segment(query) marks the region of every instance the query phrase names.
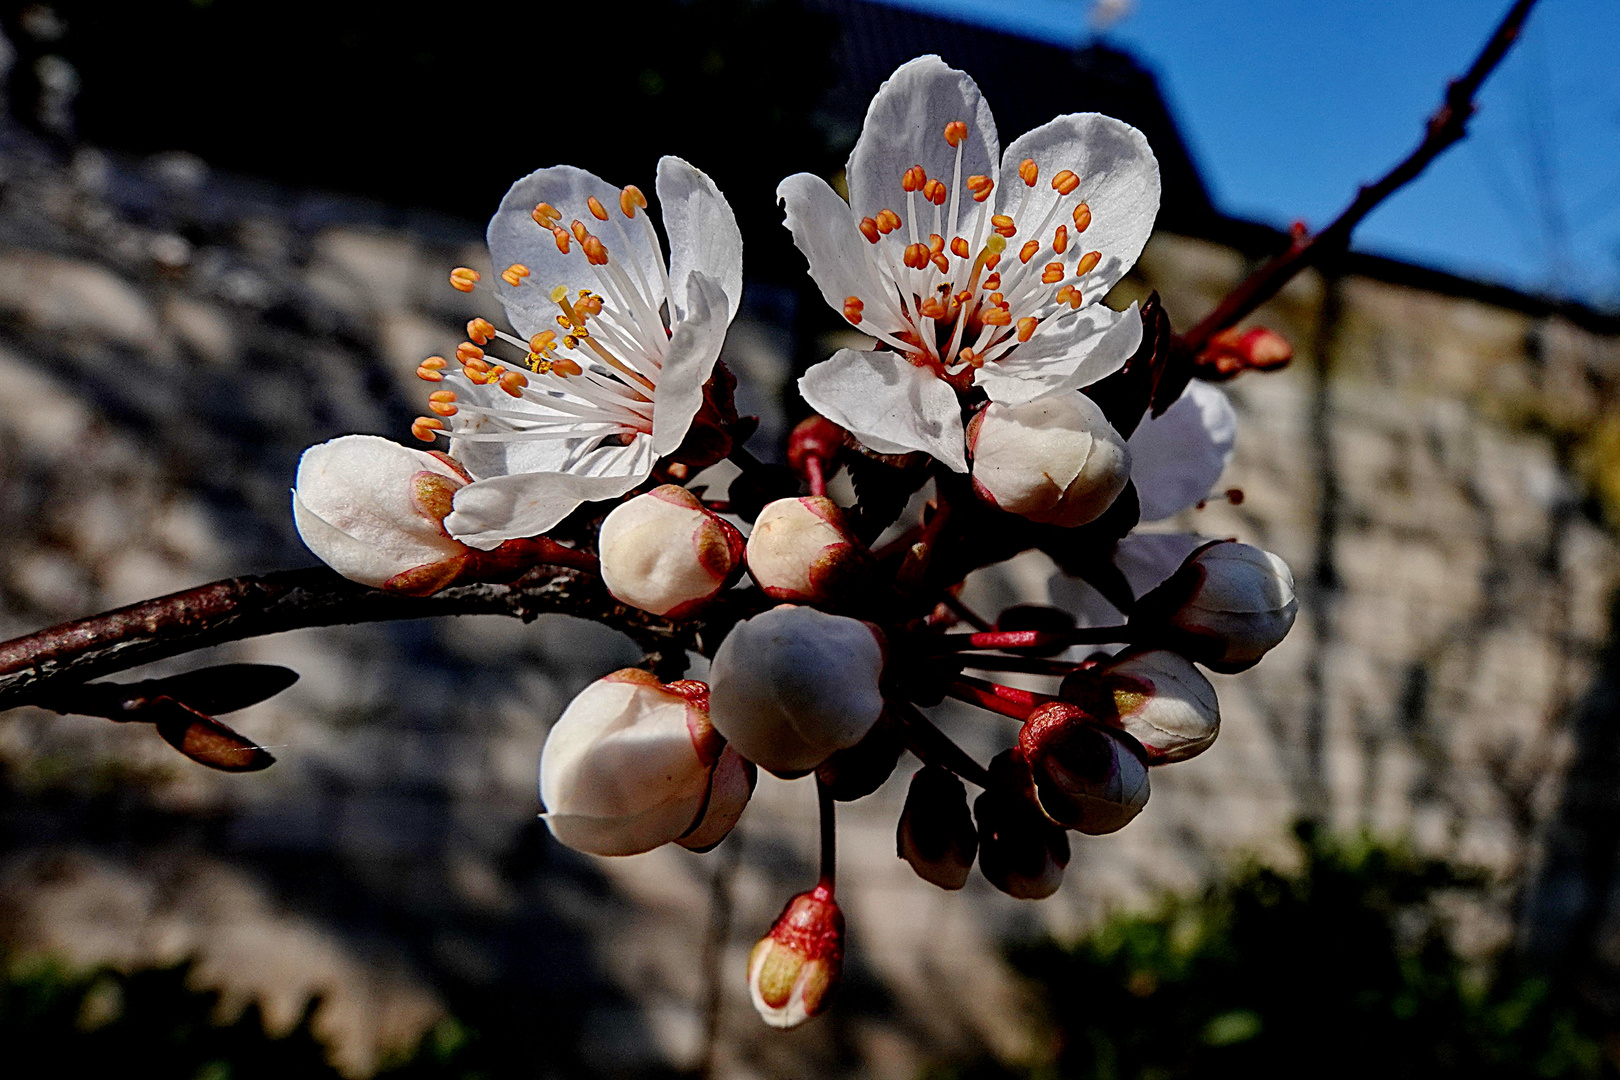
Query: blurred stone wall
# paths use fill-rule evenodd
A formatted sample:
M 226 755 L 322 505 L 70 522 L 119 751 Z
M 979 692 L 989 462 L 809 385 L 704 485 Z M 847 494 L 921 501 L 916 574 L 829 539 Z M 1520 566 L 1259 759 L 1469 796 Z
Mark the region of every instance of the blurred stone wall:
M 1244 492 L 1167 524 L 1266 545 L 1293 565 L 1304 602 L 1294 634 L 1253 673 L 1216 679 L 1226 717 L 1221 741 L 1197 760 L 1157 771 L 1148 811 L 1119 835 L 1077 841 L 1064 890 L 1040 905 L 1008 899 L 976 878 L 958 895 L 925 886 L 892 851 L 910 760 L 878 794 L 842 810 L 840 893 L 850 920 L 849 968 L 838 1008 L 794 1033 L 768 1033 L 746 1004 L 745 953 L 788 897 L 814 880 L 814 790 L 765 777 L 736 835 L 706 857 L 671 848 L 624 860 L 593 860 L 558 847 L 536 821 L 536 762 L 548 725 L 585 682 L 638 658 L 628 641 L 595 625 L 549 616 L 529 627 L 495 617 L 294 632 L 171 662 L 164 671 L 235 659 L 287 664 L 304 676 L 291 691 L 230 719 L 280 759 L 266 774 L 224 777 L 190 765 L 145 730 L 22 708 L 0 720 L 0 946 L 131 966 L 196 957 L 195 979 L 225 991 L 227 1008 L 260 999 L 272 1024 L 292 1025 L 311 994 L 325 995 L 315 1020 L 345 1070 L 359 1077 L 453 1012 L 503 1046 L 517 1076 L 654 1075 L 698 1068 L 715 1008 L 714 1076 L 907 1078 L 925 1061 L 978 1052 L 1040 1054 L 1022 992 L 997 957 L 1001 942 L 1045 930 L 1075 934 L 1107 912 L 1189 885 L 1243 851 L 1286 857 L 1286 827 L 1300 813 L 1399 834 L 1528 883 L 1575 747 L 1567 722 L 1597 675 L 1620 558 L 1583 499 L 1578 435 L 1612 407 L 1620 340 L 1498 306 L 1351 276 L 1301 278 L 1259 315 L 1299 348 L 1292 368 L 1230 386 L 1242 423 L 1227 486 Z M 181 156 L 126 162 L 85 150 L 65 159 L 14 131 L 0 129 L 0 378 L 10 406 L 0 418 L 0 636 L 229 575 L 311 564 L 291 527 L 287 492 L 303 447 L 350 430 L 403 438 L 423 392 L 410 375 L 423 356 L 453 348 L 479 303 L 447 288 L 448 267 L 486 264 L 474 227 L 370 204 L 260 186 Z M 1246 270 L 1233 250 L 1161 234 L 1119 293 L 1124 301 L 1158 288 L 1178 326 L 1188 325 Z M 754 309 L 737 322 L 725 354 L 764 424 L 754 448 L 773 456 L 793 340 Z M 1027 555 L 975 577 L 968 598 L 979 608 L 1073 596 L 1043 556 Z M 1012 741 L 1012 722 L 944 707 L 939 720 L 982 760 Z M 1502 905 L 1470 923 L 1479 948 L 1507 939 L 1516 895 L 1505 888 Z

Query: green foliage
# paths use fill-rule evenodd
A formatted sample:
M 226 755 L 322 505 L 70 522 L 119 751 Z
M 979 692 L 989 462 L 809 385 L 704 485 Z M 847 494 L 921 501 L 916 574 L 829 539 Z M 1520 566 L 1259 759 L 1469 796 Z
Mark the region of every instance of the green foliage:
M 1575 1003 L 1547 978 L 1514 972 L 1506 957 L 1471 963 L 1459 956 L 1447 938 L 1446 900 L 1480 895 L 1483 877 L 1366 838 L 1334 839 L 1301 827 L 1302 866 L 1295 873 L 1249 864 L 1199 896 L 1169 899 L 1153 914 L 1115 917 L 1089 937 L 1071 945 L 1048 941 L 1015 951 L 1012 961 L 1041 991 L 1057 1048 L 1054 1061 L 1012 1072 L 988 1063 L 930 1074 L 933 1080 L 984 1080 L 1015 1075 L 1035 1080 L 1149 1080 L 1226 1075 L 1373 1075 L 1395 1077 L 1598 1077 L 1613 1071 Z
M 12 965 L 0 982 L 0 1045 L 5 1046 L 8 1076 L 121 1076 L 136 1068 L 141 1075 L 167 1080 L 337 1080 L 341 1076 L 326 1060 L 327 1051 L 311 1030 L 310 1020 L 318 1002 L 312 1002 L 294 1029 L 279 1038 L 266 1035 L 258 1008 L 252 1004 L 233 1020 L 220 1022 L 218 994 L 189 987 L 187 965 L 123 973 L 107 969 L 77 973 L 54 963 L 34 962 Z M 481 1075 L 463 1066 L 474 1040 L 460 1024 L 447 1020 L 431 1030 L 416 1052 L 380 1074 L 392 1080 L 472 1080 Z

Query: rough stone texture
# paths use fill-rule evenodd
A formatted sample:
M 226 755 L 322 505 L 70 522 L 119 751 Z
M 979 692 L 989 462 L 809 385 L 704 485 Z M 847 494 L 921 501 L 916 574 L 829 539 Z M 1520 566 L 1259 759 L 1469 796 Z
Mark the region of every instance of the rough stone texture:
M 768 1033 L 751 1013 L 741 978 L 749 945 L 815 872 L 812 786 L 765 777 L 736 837 L 706 857 L 671 848 L 623 860 L 590 860 L 554 845 L 536 822 L 535 768 L 547 726 L 586 681 L 636 659 L 628 640 L 596 626 L 548 617 L 529 627 L 495 617 L 293 633 L 162 666 L 167 672 L 228 658 L 288 664 L 304 676 L 291 691 L 230 719 L 280 758 L 267 774 L 222 777 L 182 761 L 148 731 L 21 709 L 0 720 L 0 907 L 6 947 L 131 966 L 195 955 L 199 979 L 285 1023 L 316 990 L 327 995 L 316 1025 L 356 1076 L 452 1010 L 477 1026 L 555 1018 L 552 1036 L 524 1038 L 535 1075 L 693 1068 L 704 1052 L 718 884 L 731 908 L 719 926 L 717 1076 L 908 1076 L 925 1060 L 988 1049 L 1008 1057 L 1040 1054 L 1021 994 L 996 957 L 1001 941 L 1042 930 L 1077 933 L 1106 911 L 1189 885 L 1242 850 L 1282 854 L 1286 826 L 1300 812 L 1413 837 L 1526 883 L 1568 800 L 1561 779 L 1576 747 L 1566 722 L 1596 676 L 1620 554 L 1583 504 L 1577 439 L 1610 405 L 1620 342 L 1517 312 L 1364 279 L 1300 279 L 1259 315 L 1299 348 L 1293 368 L 1230 387 L 1243 421 L 1227 486 L 1246 493 L 1169 523 L 1272 547 L 1293 565 L 1305 601 L 1295 633 L 1253 673 L 1216 677 L 1225 718 L 1221 740 L 1198 760 L 1155 771 L 1149 808 L 1120 835 L 1077 841 L 1064 890 L 1042 905 L 1010 900 L 975 877 L 959 895 L 932 890 L 893 855 L 893 830 L 913 760 L 873 797 L 842 809 L 841 896 L 850 920 L 849 967 L 837 1009 L 795 1033 Z M 423 355 L 453 349 L 466 319 L 489 308 L 447 288 L 447 268 L 484 263 L 474 229 L 352 201 L 279 191 L 216 175 L 188 158 L 123 163 L 86 151 L 64 166 L 13 132 L 0 139 L 0 374 L 13 407 L 0 420 L 0 634 L 8 635 L 222 576 L 309 564 L 287 514 L 287 492 L 301 448 L 349 430 L 403 437 L 423 391 L 410 374 Z M 1160 235 L 1120 295 L 1159 289 L 1177 326 L 1190 324 L 1244 271 L 1240 256 L 1208 243 Z M 750 410 L 765 413 L 761 453 L 785 427 L 773 394 L 787 379 L 785 329 L 744 313 L 727 348 Z M 1073 595 L 1043 556 L 1025 555 L 974 580 L 968 599 L 980 608 Z M 1011 721 L 945 707 L 939 719 L 981 761 L 1012 741 Z M 1508 933 L 1511 897 L 1474 927 L 1480 948 Z M 1564 912 L 1562 879 L 1543 873 L 1545 906 Z

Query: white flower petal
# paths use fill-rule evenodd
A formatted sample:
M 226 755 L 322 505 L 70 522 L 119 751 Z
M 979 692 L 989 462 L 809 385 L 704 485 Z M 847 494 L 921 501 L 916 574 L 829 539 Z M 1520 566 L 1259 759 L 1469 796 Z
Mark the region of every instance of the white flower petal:
M 924 451 L 959 472 L 967 472 L 960 406 L 953 388 L 927 370 L 916 366 L 893 352 L 863 352 L 847 349 L 810 368 L 797 384 L 804 398 L 817 412 L 853 433 L 869 450 L 889 454 Z
M 842 315 L 847 297 L 857 296 L 867 305 L 860 326 L 894 333 L 907 327 L 888 313 L 888 303 L 873 302 L 875 297 L 888 293 L 873 262 L 869 244 L 856 225 L 849 208 L 824 179 L 809 173 L 799 173 L 783 179 L 777 190 L 777 198 L 786 210 L 786 224 L 797 246 L 809 261 L 809 272 L 829 306 Z
M 663 254 L 651 230 L 624 217 L 619 207 L 620 190 L 585 170 L 563 164 L 536 171 L 516 182 L 504 197 L 487 230 L 487 239 L 496 275 L 515 262 L 527 266 L 532 273 L 523 286 L 514 289 L 495 278 L 495 284 L 512 325 L 524 339 L 543 329 L 554 329 L 559 308 L 550 298 L 556 286 L 565 286 L 571 295 L 579 288 L 601 289 L 578 243 L 571 244 L 569 254 L 560 253 L 551 232 L 537 224 L 531 216 L 538 203 L 547 202 L 561 213 L 560 227 L 567 228 L 578 219 L 602 240 L 611 260 L 623 265 L 632 281 L 645 282 L 655 312 L 663 300 Z M 597 220 L 588 209 L 587 198 L 595 196 L 610 216 L 608 221 Z
M 656 190 L 663 225 L 670 244 L 670 288 L 678 319 L 686 314 L 679 308 L 688 295 L 685 282 L 690 272 L 699 271 L 718 283 L 727 305 L 726 323 L 734 319 L 739 309 L 743 286 L 742 238 L 732 208 L 709 176 L 678 157 L 665 156 L 658 162 Z
M 847 164 L 846 172 L 855 219 L 876 215 L 882 209 L 891 208 L 904 218 L 908 212 L 900 178 L 909 167 L 921 165 L 929 176 L 950 185 L 954 181 L 957 151 L 944 140 L 944 128 L 950 122 L 963 121 L 969 129 L 962 143 L 961 183 L 972 174 L 995 176 L 1000 160 L 998 135 L 990 109 L 971 77 L 945 64 L 938 56 L 928 55 L 911 60 L 896 70 L 877 92 L 869 106 L 860 135 Z M 968 209 L 991 210 L 995 197 L 984 204 L 975 204 L 963 190 L 960 205 Z M 919 221 L 919 233 L 925 236 L 932 228 L 923 230 Z
M 1126 578 L 1138 599 L 1168 579 L 1192 553 L 1212 538 L 1193 534 L 1153 534 L 1133 533 L 1120 541 L 1116 548 L 1114 562 Z
M 445 519 L 445 527 L 462 543 L 488 551 L 507 539 L 540 535 L 585 502 L 617 498 L 646 479 L 656 458 L 650 436 L 637 436 L 629 446 L 602 446 L 590 452 L 568 472 L 535 472 L 514 474 L 475 481 L 456 493 L 453 512 Z
M 1079 283 L 1085 298 L 1098 301 L 1135 264 L 1153 228 L 1160 201 L 1159 166 L 1142 132 L 1118 120 L 1095 112 L 1063 115 L 1021 136 L 1007 149 L 1000 178 L 1002 212 L 1015 214 L 1021 232 L 1035 228 L 1060 194 L 1049 183 L 1059 170 L 1071 170 L 1079 176 L 1080 185 L 1071 202 L 1085 201 L 1092 209 L 1092 223 L 1085 233 L 1070 237 L 1070 253 L 1101 251 L 1101 263 Z M 1017 175 L 1020 162 L 1034 158 L 1041 170 L 1035 187 L 1027 189 Z M 1014 192 L 1024 192 L 1022 205 L 1016 205 Z M 1056 224 L 1068 224 L 1067 213 Z
M 722 348 L 729 322 L 726 297 L 720 283 L 695 269 L 687 278 L 686 315 L 675 324 L 657 382 L 653 420 L 652 445 L 657 456 L 671 453 L 679 447 L 703 401 L 703 385 L 709 379 Z
M 1029 342 L 1016 346 L 1002 359 L 986 365 L 977 372 L 975 381 L 994 402 L 1017 406 L 1048 395 L 1087 386 L 1119 370 L 1141 344 L 1142 321 L 1135 303 L 1120 313 L 1098 303 L 1043 322 Z
M 1231 458 L 1236 434 L 1236 415 L 1226 395 L 1218 387 L 1194 379 L 1179 398 L 1158 418 L 1145 417 L 1128 442 L 1132 463 L 1132 478 L 1136 485 L 1143 521 L 1164 519 L 1205 499 L 1219 480 Z
M 513 398 L 491 383 L 481 385 L 465 382 L 456 388 L 463 409 L 456 419 L 448 451 L 476 480 L 527 472 L 565 470 L 594 439 L 585 438 L 545 440 L 523 439 L 510 441 L 460 439 L 460 435 L 518 431 L 525 425 L 474 413 L 468 406 L 530 416 L 536 421 L 565 419 L 538 406 L 527 397 Z

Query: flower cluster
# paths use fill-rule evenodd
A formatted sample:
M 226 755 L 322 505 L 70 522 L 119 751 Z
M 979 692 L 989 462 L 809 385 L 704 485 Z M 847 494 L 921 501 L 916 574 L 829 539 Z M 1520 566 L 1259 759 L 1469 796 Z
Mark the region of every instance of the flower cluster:
M 816 287 L 871 348 L 842 350 L 805 371 L 798 386 L 814 413 L 794 430 L 785 469 L 762 465 L 741 446 L 753 427 L 736 413 L 720 351 L 742 296 L 742 242 L 731 207 L 708 176 L 675 157 L 660 161 L 654 188 L 663 240 L 645 194 L 564 165 L 540 170 L 513 185 L 487 230 L 496 282 L 465 266 L 449 276 L 463 293 L 493 287 L 509 329 L 476 317 L 453 358 L 428 357 L 417 373 L 434 387 L 413 434 L 436 449 L 412 449 L 372 436 L 348 436 L 306 451 L 292 498 L 297 526 L 310 549 L 343 575 L 377 588 L 421 596 L 472 581 L 513 581 L 541 565 L 570 567 L 579 584 L 668 623 L 711 662 L 706 683 L 632 668 L 605 676 L 577 695 L 550 731 L 539 766 L 543 817 L 559 842 L 594 855 L 631 855 L 673 842 L 698 851 L 718 845 L 745 812 L 759 768 L 785 779 L 815 774 L 824 836 L 821 881 L 792 901 L 749 959 L 751 999 L 769 1024 L 790 1027 L 824 1010 L 841 971 L 843 919 L 834 897 L 834 805 L 876 791 L 908 749 L 920 759 L 897 828 L 897 854 L 933 885 L 961 889 L 975 864 L 995 887 L 1020 898 L 1047 897 L 1060 886 L 1073 833 L 1120 830 L 1146 806 L 1152 769 L 1202 753 L 1220 728 L 1216 691 L 1199 667 L 1228 674 L 1249 668 L 1288 634 L 1297 605 L 1288 568 L 1277 556 L 1235 541 L 1134 531 L 1208 499 L 1233 450 L 1235 413 L 1174 342 L 1156 301 L 1115 310 L 1102 302 L 1139 257 L 1158 213 L 1159 167 L 1141 132 L 1098 113 L 1061 116 L 1002 147 L 989 108 L 970 77 L 926 56 L 902 66 L 876 94 L 847 168 L 848 201 L 817 175 L 788 176 L 777 193 Z M 959 599 L 967 573 L 1032 548 L 1044 551 L 1099 599 L 1086 611 L 1023 606 L 984 619 Z M 1018 740 L 984 767 L 956 747 L 921 711 L 949 697 L 1021 720 Z M 689 481 L 726 456 L 743 469 L 724 501 Z M 1049 694 L 1017 689 L 980 677 L 1003 670 L 1050 677 Z M 840 506 L 826 482 L 848 469 L 860 499 Z

